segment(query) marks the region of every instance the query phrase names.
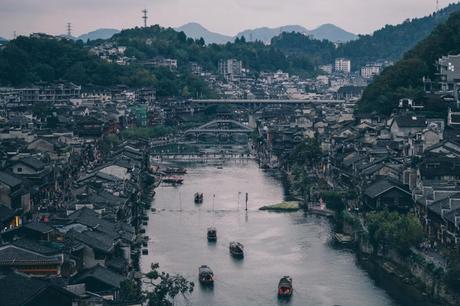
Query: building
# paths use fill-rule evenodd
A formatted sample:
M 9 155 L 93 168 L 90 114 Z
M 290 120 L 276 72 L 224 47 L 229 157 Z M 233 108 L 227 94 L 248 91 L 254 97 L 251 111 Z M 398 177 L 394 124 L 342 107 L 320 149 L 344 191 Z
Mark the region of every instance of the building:
M 455 97 L 458 101 L 458 91 L 460 80 L 460 54 L 458 55 L 451 55 L 445 56 L 439 59 L 437 63 L 438 67 L 438 71 L 440 86 L 441 91 L 446 92 L 453 92 Z
M 225 60 L 220 60 L 218 64 L 218 70 L 219 74 L 223 75 L 227 80 L 233 80 L 237 77 L 241 76 L 243 71 L 243 68 L 242 61 L 234 59 L 229 59 Z
M 361 68 L 361 76 L 366 79 L 371 79 L 380 74 L 383 68 L 382 69 L 382 65 L 374 64 L 369 64 Z
M 334 68 L 332 64 L 327 64 L 329 65 L 323 65 L 319 67 L 322 71 L 328 74 L 332 74 Z
M 341 72 L 347 74 L 351 73 L 351 62 L 349 59 L 341 58 L 337 58 L 335 61 L 335 71 L 337 72 Z

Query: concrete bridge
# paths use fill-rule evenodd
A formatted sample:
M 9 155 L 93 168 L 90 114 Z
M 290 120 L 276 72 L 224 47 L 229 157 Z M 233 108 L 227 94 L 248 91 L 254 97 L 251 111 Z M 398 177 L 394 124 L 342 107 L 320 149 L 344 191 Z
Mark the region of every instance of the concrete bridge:
M 319 100 L 313 99 L 302 100 L 296 99 L 190 99 L 189 102 L 193 104 L 202 105 L 232 105 L 253 106 L 276 105 L 288 105 L 292 106 L 301 105 L 334 105 L 348 102 L 345 100 L 323 99 Z

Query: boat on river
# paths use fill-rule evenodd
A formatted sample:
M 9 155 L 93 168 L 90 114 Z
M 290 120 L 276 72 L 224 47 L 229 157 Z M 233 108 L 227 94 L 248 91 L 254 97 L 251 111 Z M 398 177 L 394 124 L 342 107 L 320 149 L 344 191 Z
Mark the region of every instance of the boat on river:
M 201 284 L 206 285 L 212 285 L 214 282 L 214 274 L 212 270 L 206 265 L 201 265 L 203 266 L 199 267 L 199 280 Z
M 283 298 L 287 298 L 291 297 L 293 292 L 292 279 L 290 276 L 283 276 L 280 280 L 278 286 L 278 297 Z
M 207 230 L 207 238 L 209 242 L 213 242 L 217 240 L 217 231 L 215 227 L 209 227 Z
M 178 184 L 182 184 L 184 179 L 180 177 L 166 177 L 162 179 L 163 182 L 167 184 L 178 185 Z
M 194 201 L 196 204 L 200 204 L 203 203 L 203 193 L 198 193 L 198 192 L 194 194 Z
M 234 242 L 230 242 L 229 246 L 229 250 L 231 255 L 236 258 L 243 258 L 244 256 L 244 247 L 241 243 L 233 241 Z
M 175 168 L 169 167 L 164 170 L 165 175 L 166 174 L 171 175 L 183 175 L 187 173 L 187 170 L 184 168 Z

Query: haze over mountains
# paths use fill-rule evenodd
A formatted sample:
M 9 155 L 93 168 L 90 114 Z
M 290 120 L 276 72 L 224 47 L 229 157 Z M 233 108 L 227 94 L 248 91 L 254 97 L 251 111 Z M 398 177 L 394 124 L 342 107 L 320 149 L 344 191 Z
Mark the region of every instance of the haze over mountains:
M 105 28 L 101 28 L 79 36 L 75 39 L 80 39 L 83 41 L 91 40 L 104 39 L 108 39 L 112 37 L 114 35 L 120 32 L 121 31 L 117 29 Z
M 209 30 L 197 23 L 188 23 L 180 27 L 174 29 L 178 31 L 183 31 L 188 36 L 195 39 L 203 38 L 207 44 L 214 43 L 220 44 L 232 41 L 237 37 L 242 37 L 243 35 L 247 41 L 262 41 L 269 44 L 272 38 L 284 32 L 296 32 L 304 34 L 320 40 L 325 39 L 335 42 L 345 42 L 357 39 L 359 37 L 352 33 L 346 31 L 332 24 L 325 24 L 313 30 L 309 30 L 302 26 L 296 25 L 291 25 L 274 28 L 263 27 L 259 28 L 246 30 L 239 33 L 233 37 L 209 31 Z

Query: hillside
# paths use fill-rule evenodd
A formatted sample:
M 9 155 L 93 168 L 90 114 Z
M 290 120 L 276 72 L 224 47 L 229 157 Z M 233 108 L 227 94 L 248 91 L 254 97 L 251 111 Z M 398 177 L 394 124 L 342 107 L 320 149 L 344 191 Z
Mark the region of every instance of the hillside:
M 105 86 L 124 84 L 135 86 L 144 86 L 153 84 L 155 78 L 143 69 L 135 67 L 124 67 L 103 62 L 97 58 L 89 54 L 87 49 L 82 44 L 70 40 L 54 38 L 32 38 L 21 36 L 7 43 L 5 48 L 0 51 L 0 85 L 10 85 L 14 86 L 27 85 L 36 82 L 50 82 L 58 80 L 63 80 L 85 85 L 91 84 Z
M 244 39 L 237 39 L 233 42 L 222 45 L 215 44 L 205 45 L 204 40 L 195 40 L 191 38 L 187 38 L 183 32 L 177 32 L 170 28 L 166 29 L 157 26 L 153 26 L 148 28 L 138 28 L 122 31 L 111 39 L 121 45 L 128 47 L 126 54 L 128 56 L 133 56 L 140 60 L 151 58 L 158 56 L 168 57 L 177 59 L 180 69 L 189 67 L 189 62 L 194 62 L 199 64 L 209 71 L 217 71 L 217 64 L 220 59 L 233 58 L 237 58 L 243 61 L 243 65 L 256 73 L 260 71 L 275 71 L 279 69 L 286 71 L 295 71 L 303 73 L 311 73 L 314 68 L 311 62 L 304 55 L 289 57 L 289 58 L 280 51 L 271 46 L 267 46 L 260 42 L 248 42 Z
M 235 36 L 240 38 L 244 36 L 248 41 L 261 41 L 267 44 L 271 42 L 272 38 L 277 36 L 284 32 L 289 32 L 307 33 L 308 31 L 307 29 L 301 26 L 295 25 L 290 25 L 274 28 L 264 27 L 253 29 L 246 30 L 239 33 Z
M 307 34 L 312 36 L 314 38 L 320 40 L 324 40 L 324 39 L 328 40 L 332 42 L 347 42 L 352 41 L 358 39 L 358 36 L 339 27 L 333 24 L 324 24 L 315 29 L 308 32 Z
M 337 51 L 337 56 L 342 56 L 350 58 L 354 68 L 358 68 L 366 63 L 378 60 L 398 60 L 409 50 L 431 33 L 437 25 L 444 23 L 448 18 L 450 14 L 460 11 L 460 3 L 452 4 L 436 13 L 425 17 L 408 20 L 398 25 L 387 25 L 381 29 L 376 31 L 371 35 L 362 35 L 356 40 L 341 45 Z
M 436 69 L 434 64 L 436 60 L 445 55 L 460 53 L 460 13 L 455 13 L 448 19 L 446 23 L 440 25 L 424 40 L 419 43 L 411 50 L 398 62 L 393 66 L 386 69 L 365 91 L 363 97 L 358 106 L 357 111 L 362 113 L 375 111 L 385 114 L 389 114 L 397 105 L 400 98 L 407 97 L 419 97 L 422 93 L 422 80 L 423 76 L 428 76 L 433 77 Z
M 116 29 L 104 28 L 103 28 L 92 31 L 81 35 L 76 38 L 85 42 L 88 40 L 107 39 L 111 38 L 114 35 L 120 32 L 120 31 Z
M 180 27 L 174 29 L 179 32 L 182 31 L 189 37 L 194 39 L 198 39 L 203 38 L 208 45 L 213 43 L 218 44 L 224 44 L 228 42 L 235 40 L 233 37 L 213 32 L 210 31 L 201 25 L 197 23 L 188 23 Z

